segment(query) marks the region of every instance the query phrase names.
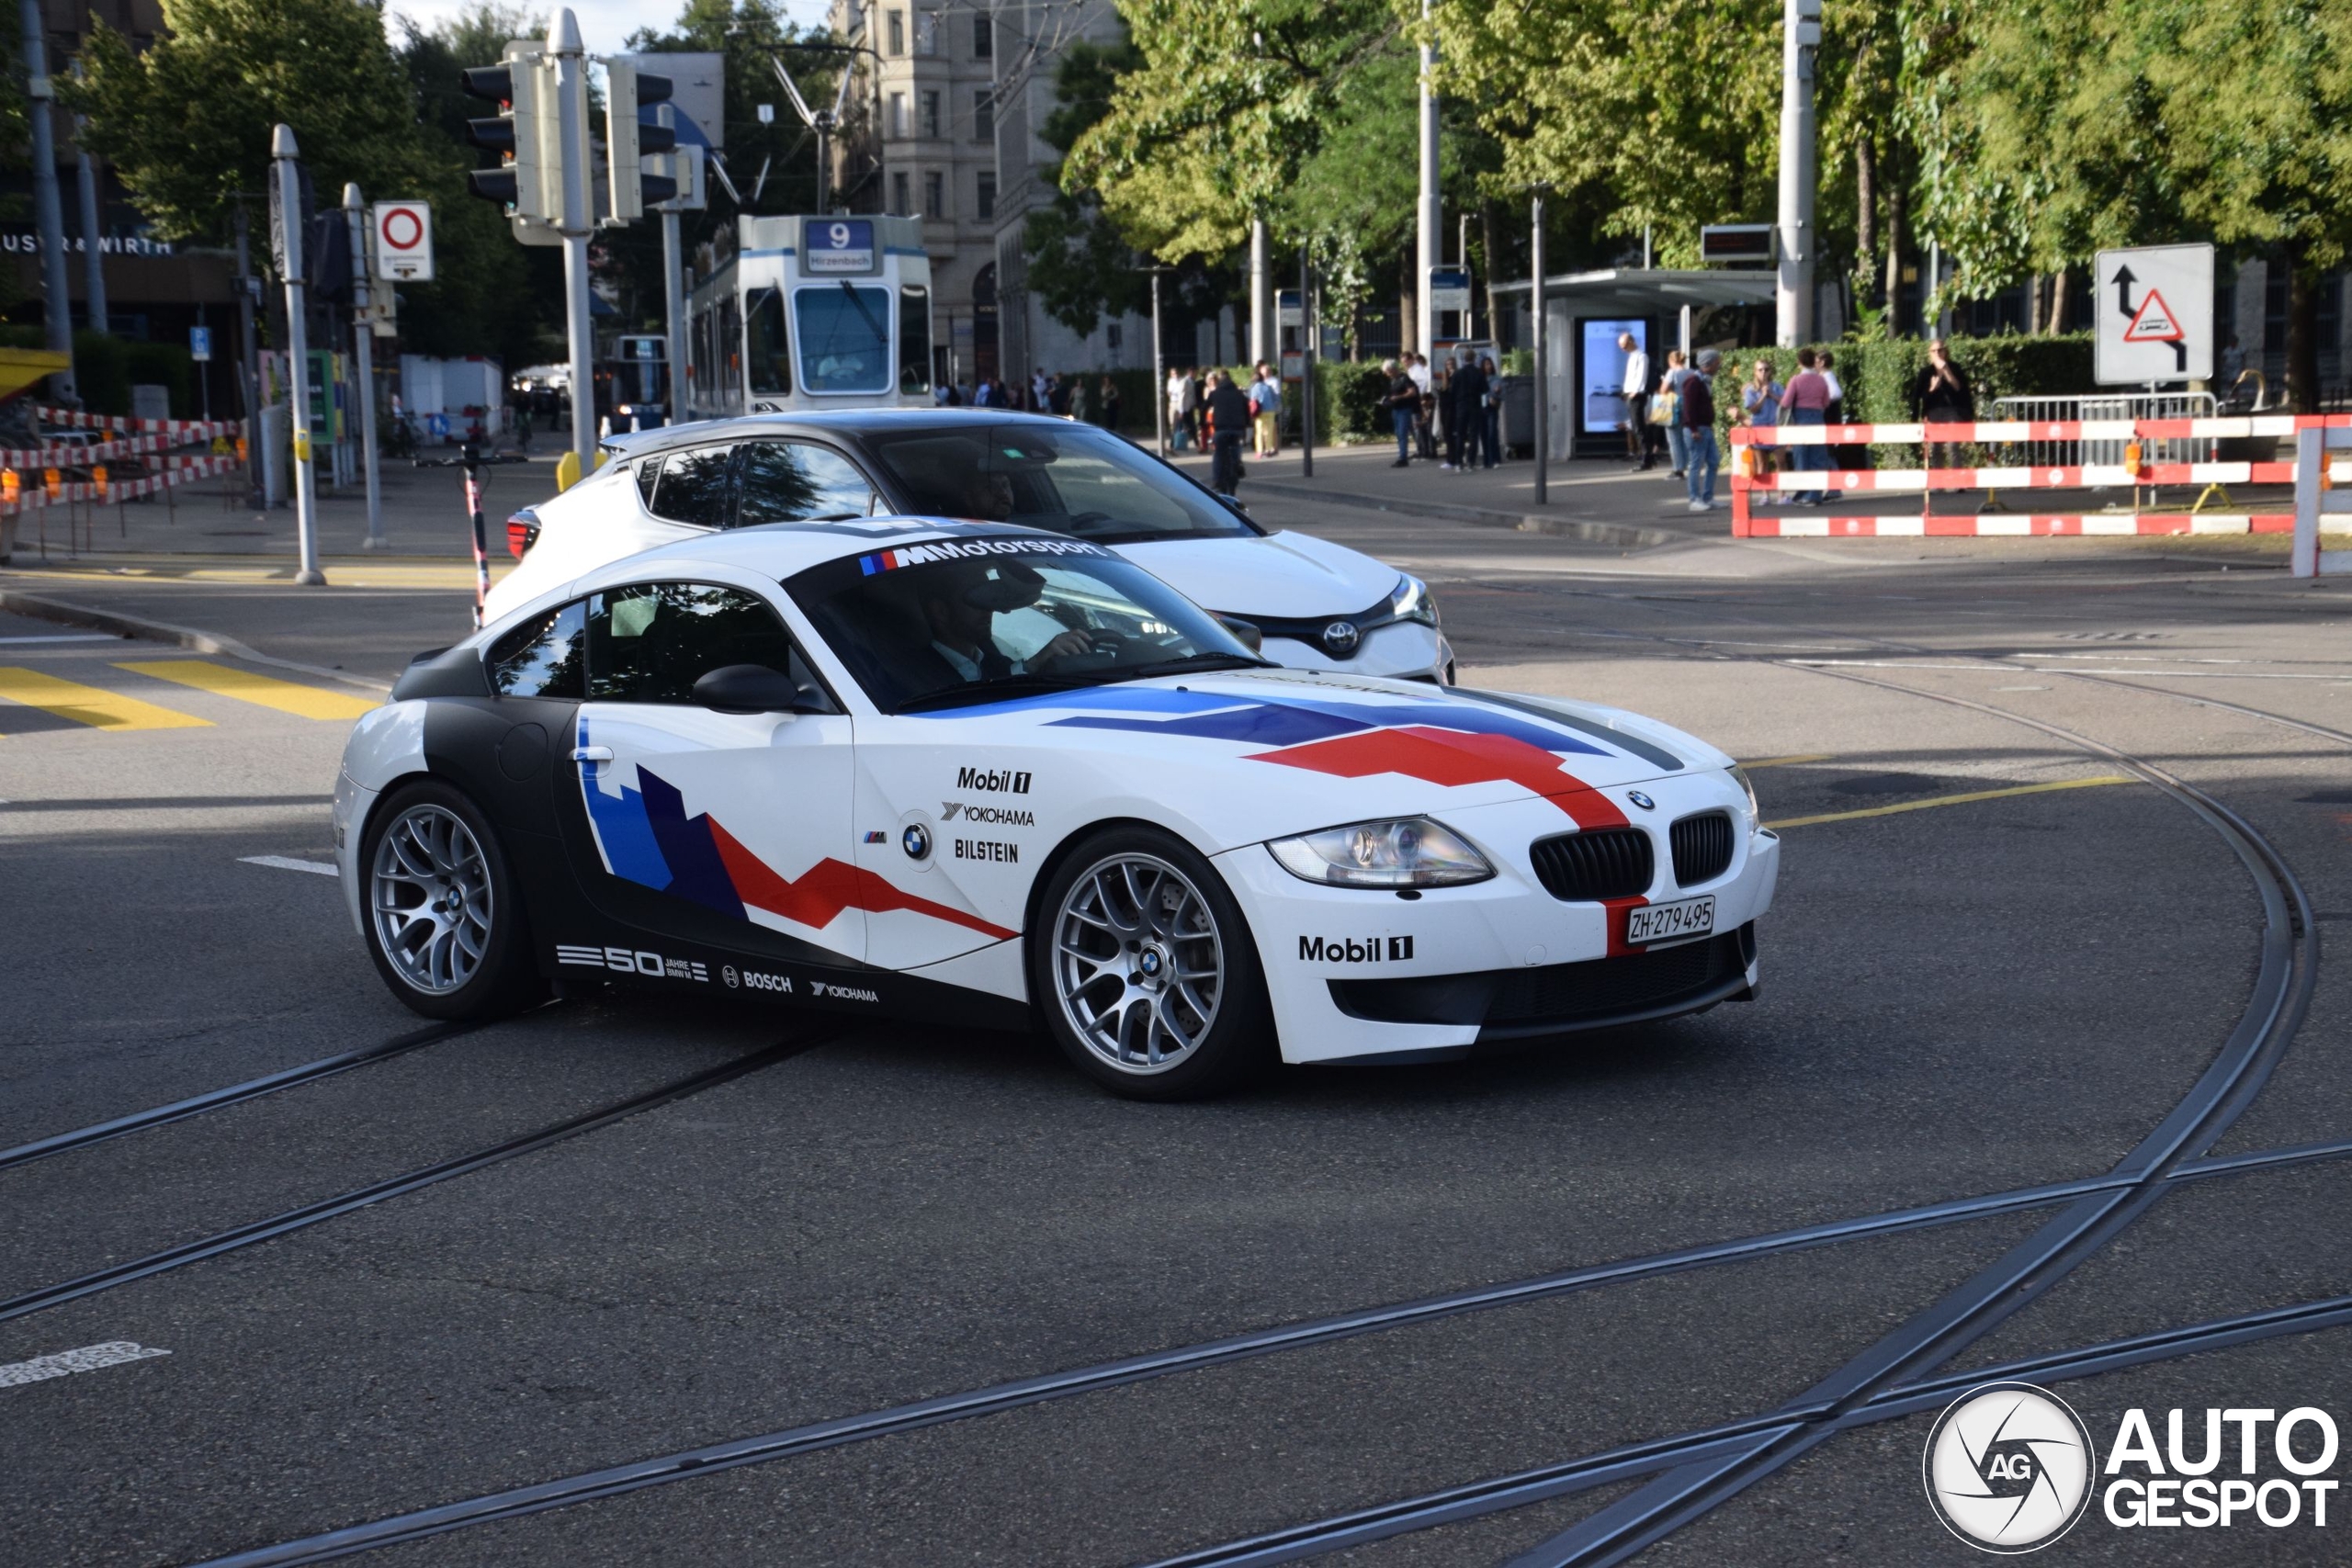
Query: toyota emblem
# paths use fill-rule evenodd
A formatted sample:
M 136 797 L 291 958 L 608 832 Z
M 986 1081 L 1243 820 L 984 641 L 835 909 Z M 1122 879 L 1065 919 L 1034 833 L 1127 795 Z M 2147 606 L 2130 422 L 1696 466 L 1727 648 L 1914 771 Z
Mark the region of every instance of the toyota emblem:
M 1338 620 L 1328 625 L 1321 635 L 1321 640 L 1327 652 L 1335 658 L 1347 658 L 1354 652 L 1361 639 L 1361 629 L 1354 622 L 1347 620 Z

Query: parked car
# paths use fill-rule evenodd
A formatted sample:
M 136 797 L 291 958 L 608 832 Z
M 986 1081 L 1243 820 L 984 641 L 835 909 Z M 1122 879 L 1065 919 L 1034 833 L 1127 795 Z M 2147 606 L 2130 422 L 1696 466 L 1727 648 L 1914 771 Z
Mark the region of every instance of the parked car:
M 509 548 L 523 563 L 492 591 L 485 614 L 492 621 L 525 601 L 626 554 L 755 524 L 855 521 L 877 513 L 1004 522 L 1087 540 L 1116 550 L 1213 612 L 1249 624 L 1269 658 L 1286 666 L 1451 682 L 1454 660 L 1426 584 L 1349 547 L 1293 531 L 1270 532 L 1184 474 L 1114 434 L 1071 422 L 989 409 L 935 409 L 760 416 L 677 425 L 607 441 L 608 460 L 589 480 L 509 517 Z

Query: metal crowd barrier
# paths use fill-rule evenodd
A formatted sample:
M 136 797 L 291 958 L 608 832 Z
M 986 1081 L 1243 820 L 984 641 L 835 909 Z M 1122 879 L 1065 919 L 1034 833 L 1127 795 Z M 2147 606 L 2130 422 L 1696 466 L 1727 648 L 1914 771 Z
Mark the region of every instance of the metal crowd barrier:
M 2216 398 L 2211 391 L 2080 395 L 2006 397 L 1996 400 L 1996 422 L 2042 424 L 2130 422 L 2211 418 L 2219 412 Z M 2003 456 L 2030 467 L 2070 466 L 2111 466 L 2122 464 L 2124 441 L 2110 436 L 2075 439 L 2035 438 L 2014 444 Z M 2154 451 L 2143 451 L 2149 461 L 2196 463 L 2212 461 L 2217 455 L 2213 437 L 2171 437 L 2156 439 Z

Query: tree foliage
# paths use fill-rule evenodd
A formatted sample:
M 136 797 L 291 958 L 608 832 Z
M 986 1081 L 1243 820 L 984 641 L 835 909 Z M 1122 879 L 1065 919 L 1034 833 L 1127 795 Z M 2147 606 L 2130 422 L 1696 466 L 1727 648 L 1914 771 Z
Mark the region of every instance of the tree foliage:
M 1081 335 L 1091 334 L 1102 315 L 1123 315 L 1149 310 L 1148 278 L 1136 270 L 1136 255 L 1091 190 L 1063 188 L 1058 164 L 1040 176 L 1052 194 L 1025 216 L 1023 237 L 1029 287 L 1050 315 Z M 1055 70 L 1056 106 L 1039 127 L 1039 138 L 1066 159 L 1074 146 L 1107 114 L 1121 78 L 1143 64 L 1142 52 L 1130 45 L 1105 47 L 1081 40 L 1066 48 Z

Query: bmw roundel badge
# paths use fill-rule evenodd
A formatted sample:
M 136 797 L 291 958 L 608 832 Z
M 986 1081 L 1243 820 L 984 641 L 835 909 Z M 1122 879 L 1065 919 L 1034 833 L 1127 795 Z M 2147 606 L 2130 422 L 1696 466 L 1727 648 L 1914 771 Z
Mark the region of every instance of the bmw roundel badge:
M 926 859 L 931 852 L 932 841 L 928 829 L 922 823 L 914 823 L 907 826 L 903 831 L 901 840 L 903 850 L 910 858 L 919 861 Z
M 1645 810 L 1654 808 L 1655 803 L 1651 797 L 1640 791 L 1629 791 L 1627 797 L 1633 804 Z

